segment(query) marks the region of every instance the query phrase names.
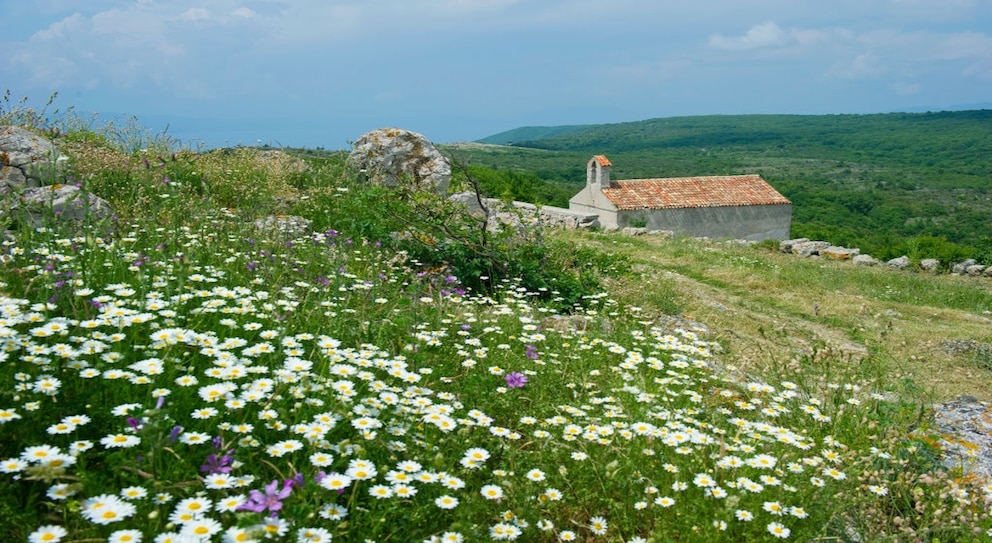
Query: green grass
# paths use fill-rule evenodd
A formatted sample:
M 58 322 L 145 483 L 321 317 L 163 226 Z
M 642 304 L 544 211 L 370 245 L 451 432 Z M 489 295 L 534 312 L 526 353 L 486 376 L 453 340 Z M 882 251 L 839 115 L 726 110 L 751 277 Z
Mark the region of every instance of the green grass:
M 875 311 L 974 313 L 990 299 L 975 283 L 816 264 L 760 249 L 597 233 L 553 232 L 525 239 L 475 229 L 443 200 L 359 185 L 335 161 L 312 162 L 312 170 L 287 178 L 252 157 L 251 150 L 212 155 L 180 154 L 145 166 L 140 150 L 77 148 L 77 168 L 103 162 L 85 173 L 89 189 L 116 188 L 118 222 L 14 231 L 2 250 L 0 314 L 0 510 L 4 540 L 98 541 L 339 541 L 813 541 L 972 541 L 992 526 L 986 507 L 992 487 L 941 469 L 920 403 L 931 388 L 896 363 L 897 346 L 880 343 L 864 364 L 831 352 L 826 332 L 865 328 L 851 337 L 882 338 L 869 324 Z M 273 213 L 300 214 L 312 221 L 313 231 L 293 236 L 255 226 L 254 220 Z M 866 305 L 865 312 L 823 298 L 837 289 Z

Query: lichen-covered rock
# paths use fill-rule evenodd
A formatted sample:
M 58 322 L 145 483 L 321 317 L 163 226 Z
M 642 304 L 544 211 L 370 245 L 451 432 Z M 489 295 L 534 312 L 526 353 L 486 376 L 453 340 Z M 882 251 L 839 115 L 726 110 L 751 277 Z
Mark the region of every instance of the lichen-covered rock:
M 452 194 L 448 199 L 463 204 L 469 214 L 481 221 L 485 219 L 487 231 L 498 232 L 504 227 L 510 228 L 522 234 L 528 230 L 536 230 L 543 226 L 536 213 L 530 213 L 525 209 L 510 205 L 498 199 L 490 198 L 481 198 L 471 191 Z
M 61 154 L 49 140 L 29 130 L 16 126 L 0 126 L 0 188 L 20 189 L 27 187 L 35 187 L 55 183 L 62 164 L 66 161 L 67 157 Z
M 271 215 L 256 220 L 254 223 L 257 229 L 270 232 L 276 232 L 288 236 L 299 236 L 308 233 L 311 227 L 311 221 L 303 217 L 292 215 Z
M 349 168 L 360 172 L 370 181 L 390 186 L 396 186 L 406 182 L 416 190 L 427 190 L 445 194 L 450 183 L 451 167 L 447 160 L 426 137 L 418 133 L 396 128 L 382 128 L 366 133 L 355 142 L 348 160 Z
M 89 192 L 85 192 L 73 185 L 53 185 L 45 187 L 32 187 L 26 189 L 18 195 L 11 208 L 11 215 L 14 220 L 32 227 L 42 226 L 53 221 L 98 222 L 113 216 L 113 210 L 105 200 Z
M 968 276 L 977 277 L 982 275 L 986 268 L 987 267 L 979 264 L 974 264 L 969 266 L 965 270 L 965 272 Z
M 938 271 L 941 262 L 937 259 L 929 258 L 920 261 L 919 265 L 920 269 L 927 272 L 934 273 Z
M 834 260 L 850 260 L 855 256 L 860 255 L 860 249 L 854 248 L 847 248 L 839 246 L 830 246 L 819 251 L 820 255 L 826 258 Z
M 935 406 L 934 410 L 936 429 L 939 433 L 943 464 L 950 470 L 962 470 L 964 474 L 987 478 L 992 477 L 992 405 L 969 396 L 962 396 L 946 403 Z
M 791 250 L 792 253 L 802 257 L 818 256 L 821 250 L 830 247 L 830 243 L 823 241 L 804 241 L 792 245 Z
M 970 258 L 963 261 L 955 263 L 951 266 L 951 270 L 952 274 L 959 275 L 963 275 L 967 273 L 967 268 L 976 264 L 976 260 Z
M 902 270 L 908 268 L 910 264 L 910 260 L 908 256 L 904 255 L 903 256 L 889 260 L 886 264 L 891 268 L 898 269 Z
M 863 254 L 859 254 L 853 257 L 852 262 L 856 266 L 874 266 L 879 264 L 879 260 L 869 255 Z
M 793 247 L 797 244 L 811 241 L 807 238 L 794 238 L 796 239 L 785 240 L 780 242 L 779 248 L 781 252 L 786 253 L 793 253 Z

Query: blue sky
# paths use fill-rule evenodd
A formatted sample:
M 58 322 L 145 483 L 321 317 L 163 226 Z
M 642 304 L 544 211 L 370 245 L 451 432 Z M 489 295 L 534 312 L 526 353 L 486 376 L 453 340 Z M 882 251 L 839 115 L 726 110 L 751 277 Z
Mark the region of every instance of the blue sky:
M 521 126 L 622 122 L 669 116 L 752 113 L 834 114 L 947 109 L 963 106 L 992 107 L 992 0 L 349 0 L 3 0 L 0 7 L 0 89 L 41 104 L 57 90 L 57 107 L 73 107 L 78 114 L 132 115 L 151 130 L 162 130 L 193 145 L 269 144 L 301 147 L 348 148 L 348 142 L 375 128 L 393 126 L 417 131 L 436 142 L 470 141 Z

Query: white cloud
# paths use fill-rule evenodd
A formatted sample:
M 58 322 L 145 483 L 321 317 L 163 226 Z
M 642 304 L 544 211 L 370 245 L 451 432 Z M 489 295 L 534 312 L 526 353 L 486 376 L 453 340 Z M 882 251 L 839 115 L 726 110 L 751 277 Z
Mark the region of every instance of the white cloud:
M 191 21 L 195 21 L 206 20 L 210 18 L 210 14 L 206 9 L 202 8 L 192 8 L 180 14 L 179 18 L 183 20 Z
M 38 31 L 32 36 L 31 40 L 59 40 L 80 31 L 83 27 L 89 25 L 89 21 L 79 13 L 75 13 L 70 16 L 51 24 L 49 27 Z
M 852 58 L 839 61 L 832 66 L 828 71 L 826 75 L 829 77 L 843 79 L 862 79 L 878 77 L 886 70 L 877 55 L 872 52 L 865 52 L 856 55 Z
M 935 36 L 932 58 L 939 59 L 956 59 L 979 58 L 992 59 L 992 36 L 977 32 L 961 32 L 942 36 Z
M 978 79 L 984 81 L 992 81 L 992 59 L 985 59 L 983 60 L 969 65 L 962 71 L 962 75 L 968 78 Z
M 238 17 L 249 19 L 257 18 L 259 16 L 256 12 L 249 8 L 242 6 L 233 11 L 232 14 Z
M 728 50 L 747 50 L 785 45 L 792 40 L 788 33 L 781 28 L 775 23 L 770 21 L 753 26 L 744 35 L 733 37 L 728 37 L 718 34 L 711 36 L 708 43 L 711 47 Z

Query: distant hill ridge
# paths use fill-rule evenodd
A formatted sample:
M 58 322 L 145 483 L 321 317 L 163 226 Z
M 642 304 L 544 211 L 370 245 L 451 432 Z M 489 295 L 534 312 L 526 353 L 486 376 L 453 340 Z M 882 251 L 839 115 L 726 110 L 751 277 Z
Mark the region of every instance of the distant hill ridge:
M 986 123 L 992 121 L 992 109 L 907 113 L 811 115 L 764 114 L 669 117 L 630 122 L 590 125 L 571 125 L 548 127 L 522 127 L 490 136 L 477 141 L 482 143 L 551 150 L 602 153 L 628 152 L 660 147 L 669 148 L 694 148 L 740 146 L 762 146 L 782 149 L 815 151 L 822 147 L 856 148 L 865 144 L 866 140 L 891 139 L 896 131 L 916 135 L 932 131 L 961 131 L 963 136 L 973 135 L 985 140 L 982 151 L 992 151 L 992 133 Z M 927 146 L 913 147 L 914 152 Z

